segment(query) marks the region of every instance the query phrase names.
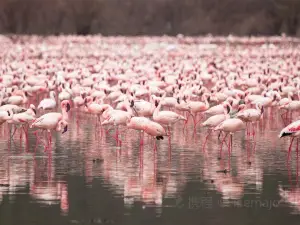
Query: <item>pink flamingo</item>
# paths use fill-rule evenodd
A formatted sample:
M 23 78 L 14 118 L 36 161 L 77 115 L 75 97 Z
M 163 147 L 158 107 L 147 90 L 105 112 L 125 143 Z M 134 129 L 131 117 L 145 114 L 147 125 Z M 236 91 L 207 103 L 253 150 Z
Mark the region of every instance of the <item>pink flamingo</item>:
M 1 125 L 7 121 L 11 119 L 12 119 L 13 116 L 13 112 L 11 111 L 0 111 L 0 125 Z
M 296 139 L 297 137 L 297 155 L 298 153 L 298 138 L 300 135 L 300 120 L 298 120 L 293 122 L 281 130 L 280 135 L 279 133 L 279 138 L 286 137 L 286 136 L 290 136 L 291 138 L 290 145 L 288 151 L 288 161 L 290 157 L 290 154 L 292 146 L 295 137 Z
M 169 136 L 170 134 L 170 126 L 181 120 L 186 121 L 186 118 L 174 112 L 170 111 L 160 111 L 162 105 L 163 99 L 161 99 L 159 104 L 157 99 L 156 101 L 155 99 L 155 105 L 156 109 L 154 111 L 153 116 L 153 120 L 156 122 L 167 126 L 168 128 Z
M 220 114 L 214 115 L 210 117 L 204 122 L 202 124 L 203 127 L 208 127 L 209 130 L 205 140 L 204 147 L 205 147 L 206 142 L 208 138 L 213 130 L 212 129 L 219 125 L 221 123 L 225 120 L 230 118 L 230 116 L 229 114 L 231 109 L 229 105 L 229 103 L 225 102 L 221 105 L 223 105 L 223 114 Z M 218 138 L 220 137 L 221 131 L 220 132 Z
M 103 125 L 112 125 L 116 127 L 116 132 L 115 139 L 117 143 L 117 145 L 121 145 L 122 141 L 119 138 L 119 133 L 118 129 L 120 125 L 126 126 L 128 119 L 131 119 L 132 115 L 132 111 L 129 105 L 129 103 L 127 99 L 126 100 L 125 102 L 127 111 L 117 110 L 111 110 L 110 106 L 106 109 L 111 111 L 110 112 L 107 118 L 100 124 Z M 109 128 L 106 132 L 108 133 L 110 129 Z
M 210 98 L 210 94 L 206 93 L 203 95 L 204 101 L 205 102 L 197 101 L 191 101 L 189 97 L 188 102 L 188 108 L 189 106 L 190 115 L 192 116 L 194 124 L 194 132 L 196 131 L 196 127 L 199 122 L 201 121 L 202 117 L 201 117 L 199 121 L 196 121 L 197 114 L 200 113 L 201 113 L 209 109 L 209 107 L 210 107 L 208 102 Z
M 39 104 L 37 108 L 39 109 L 48 110 L 52 110 L 56 108 L 56 102 L 55 93 L 56 92 L 52 91 L 50 93 L 50 98 L 46 98 L 42 100 Z
M 68 113 L 70 109 L 70 104 L 68 100 L 61 101 L 61 105 L 62 113 L 53 112 L 45 114 L 42 116 L 38 118 L 31 124 L 30 128 L 34 128 L 34 127 L 48 132 L 47 139 L 47 146 L 45 143 L 45 152 L 47 149 L 50 145 L 52 141 L 51 130 L 61 131 L 63 126 L 65 128 L 64 129 L 62 133 L 66 132 L 68 128 Z M 38 136 L 38 131 L 36 131 L 35 134 L 37 138 L 37 142 L 41 141 L 40 140 Z
M 295 111 L 300 110 L 300 91 L 298 93 L 298 98 L 299 100 L 293 100 L 292 96 L 291 98 L 292 100 L 283 105 L 278 108 L 280 109 L 284 109 L 288 112 L 286 112 L 287 115 L 289 111 L 290 113 L 290 120 L 292 120 L 292 113 Z
M 227 119 L 221 123 L 214 129 L 215 131 L 220 130 L 226 133 L 227 133 L 221 143 L 220 150 L 220 159 L 222 155 L 222 146 L 225 140 L 229 133 L 230 135 L 230 141 L 228 149 L 229 156 L 230 154 L 230 148 L 232 148 L 232 134 L 235 132 L 245 129 L 245 123 L 241 120 L 237 118 L 230 118 L 228 119 Z
M 145 122 L 143 128 L 144 132 L 153 137 L 157 139 L 158 140 L 163 140 L 163 136 L 169 136 L 166 131 L 163 127 L 163 126 L 156 122 L 152 121 L 149 120 L 146 124 Z M 154 143 L 154 149 L 156 152 L 157 147 L 156 146 L 156 140 Z
M 145 117 L 132 117 L 126 121 L 126 124 L 127 128 L 136 130 L 141 131 L 140 141 L 140 145 L 143 145 L 144 133 L 144 128 L 145 124 L 149 123 L 150 121 L 150 119 Z
M 13 115 L 11 119 L 7 121 L 10 124 L 12 124 L 16 126 L 14 131 L 11 137 L 12 139 L 14 135 L 19 125 L 20 126 L 21 126 L 27 138 L 27 131 L 25 130 L 25 126 L 28 125 L 29 125 L 29 123 L 36 119 L 36 110 L 34 105 L 32 104 L 31 104 L 28 110 L 24 112 L 16 114 L 14 114 L 11 112 Z M 20 132 L 20 138 L 21 136 L 22 132 L 21 134 Z
M 22 96 L 18 95 L 13 95 L 9 97 L 6 101 L 6 104 L 21 105 L 22 105 L 28 102 L 27 96 L 28 96 L 27 92 L 23 92 L 25 93 L 22 93 Z
M 247 131 L 247 135 L 249 135 L 251 131 L 251 125 L 252 127 L 252 132 L 253 138 L 255 135 L 255 130 L 253 125 L 254 123 L 259 121 L 262 117 L 264 112 L 264 108 L 262 104 L 259 101 L 256 105 L 256 109 L 246 109 L 242 111 L 237 114 L 237 118 L 241 119 L 242 120 L 246 123 Z M 248 130 L 248 124 L 250 124 L 249 133 Z

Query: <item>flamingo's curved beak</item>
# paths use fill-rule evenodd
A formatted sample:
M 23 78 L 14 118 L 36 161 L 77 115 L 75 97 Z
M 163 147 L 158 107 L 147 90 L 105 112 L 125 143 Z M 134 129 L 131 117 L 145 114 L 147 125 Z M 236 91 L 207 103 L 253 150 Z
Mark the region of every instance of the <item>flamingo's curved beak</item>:
M 68 127 L 68 126 L 67 124 L 64 128 L 63 132 L 62 133 L 63 135 L 66 131 L 67 133 Z
M 36 116 L 37 111 L 36 113 L 36 109 L 32 108 L 33 111 Z
M 66 112 L 69 112 L 71 108 L 70 104 L 68 103 L 67 102 L 67 107 Z
M 132 99 L 130 106 L 131 107 L 135 106 L 134 105 L 134 101 Z

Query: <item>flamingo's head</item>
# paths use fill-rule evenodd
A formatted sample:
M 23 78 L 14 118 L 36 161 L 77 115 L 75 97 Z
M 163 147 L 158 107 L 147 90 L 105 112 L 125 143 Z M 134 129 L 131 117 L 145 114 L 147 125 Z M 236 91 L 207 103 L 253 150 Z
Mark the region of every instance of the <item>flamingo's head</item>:
M 84 103 L 87 107 L 87 104 L 93 101 L 93 98 L 90 96 L 86 97 L 85 96 Z
M 223 103 L 224 110 L 227 110 L 227 114 L 229 114 L 231 110 L 230 104 L 226 101 Z
M 29 108 L 34 112 L 35 116 L 37 112 L 36 111 L 36 107 L 32 104 L 31 103 Z
M 69 112 L 71 108 L 71 106 L 69 100 L 63 100 L 61 103 L 61 107 L 66 109 L 66 112 Z
M 64 129 L 62 133 L 63 135 L 66 131 L 67 132 L 68 129 L 68 125 L 65 125 Z
M 130 107 L 133 107 L 134 106 L 134 102 L 135 101 L 131 100 L 130 105 Z
M 238 112 L 243 111 L 241 110 L 245 109 L 246 105 L 244 104 L 240 104 L 238 107 Z

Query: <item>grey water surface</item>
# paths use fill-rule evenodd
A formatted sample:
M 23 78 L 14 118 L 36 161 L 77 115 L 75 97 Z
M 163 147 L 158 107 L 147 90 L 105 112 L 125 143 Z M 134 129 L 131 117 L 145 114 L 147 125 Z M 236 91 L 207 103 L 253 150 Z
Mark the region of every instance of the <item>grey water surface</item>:
M 209 136 L 205 148 L 203 148 L 207 130 L 198 125 L 196 134 L 193 134 L 192 124 L 188 124 L 188 129 L 184 131 L 182 122 L 173 126 L 171 140 L 165 139 L 157 142 L 157 151 L 154 151 L 153 139 L 145 137 L 144 146 L 140 147 L 140 132 L 127 130 L 122 133 L 122 147 L 116 147 L 116 142 L 96 122 L 96 118 L 80 113 L 72 112 L 68 133 L 62 134 L 55 132 L 50 150 L 45 152 L 42 145 L 38 145 L 35 152 L 36 139 L 30 130 L 27 148 L 25 137 L 17 132 L 13 141 L 8 141 L 8 125 L 1 127 L 0 138 L 0 225 L 42 225 L 53 224 L 58 225 L 73 224 L 168 225 L 194 224 L 231 225 L 256 224 L 291 225 L 300 223 L 300 190 L 298 182 L 298 159 L 296 153 L 296 141 L 293 148 L 291 161 L 287 164 L 287 151 L 290 139 L 278 139 L 279 130 L 284 126 L 278 114 L 266 115 L 261 123 L 256 126 L 256 140 L 248 139 L 244 132 L 234 133 L 232 155 L 228 158 L 227 145 L 223 145 L 223 158 L 219 160 L 219 143 L 217 133 Z

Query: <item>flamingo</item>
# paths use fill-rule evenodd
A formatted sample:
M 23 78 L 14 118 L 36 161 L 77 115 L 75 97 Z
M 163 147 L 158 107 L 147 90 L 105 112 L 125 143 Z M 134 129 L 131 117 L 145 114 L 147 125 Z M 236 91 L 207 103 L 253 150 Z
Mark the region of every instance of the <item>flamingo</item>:
M 62 86 L 63 90 L 59 93 L 58 97 L 60 101 L 66 100 L 70 100 L 72 97 L 72 91 L 69 87 L 64 84 L 62 84 Z
M 8 105 L 4 105 L 0 107 L 0 111 L 10 111 L 14 113 L 12 114 L 16 114 L 20 113 L 28 111 L 27 110 L 27 109 L 16 105 L 10 104 L 6 104 Z
M 206 137 L 204 145 L 205 146 L 207 140 L 213 130 L 212 129 L 219 125 L 221 123 L 225 120 L 230 118 L 230 114 L 229 116 L 230 110 L 231 110 L 228 102 L 225 102 L 221 105 L 223 105 L 223 114 L 220 114 L 214 115 L 210 117 L 204 122 L 202 124 L 203 127 L 207 127 L 209 130 L 209 131 Z M 218 138 L 220 137 L 221 131 L 220 132 Z
M 295 111 L 300 110 L 300 91 L 298 93 L 298 98 L 299 100 L 293 100 L 292 96 L 291 98 L 292 100 L 287 102 L 287 103 L 279 107 L 279 109 L 284 109 L 288 112 L 286 112 L 287 114 L 290 110 L 290 119 L 292 119 L 292 115 L 293 111 Z
M 62 113 L 54 112 L 47 113 L 40 117 L 35 120 L 34 121 L 30 126 L 30 128 L 37 128 L 48 132 L 47 139 L 48 143 L 44 145 L 46 152 L 47 148 L 51 145 L 52 140 L 51 130 L 61 131 L 62 127 L 64 127 L 64 129 L 62 133 L 66 132 L 68 128 L 68 113 L 70 109 L 70 104 L 68 100 L 62 100 L 61 105 Z M 37 141 L 38 143 L 39 139 L 37 131 L 35 133 L 37 137 Z
M 28 93 L 26 92 L 25 92 L 21 95 L 23 96 L 17 95 L 13 95 L 9 97 L 8 98 L 5 102 L 6 104 L 10 104 L 17 105 L 19 106 L 24 104 L 28 102 L 27 95 L 28 97 Z
M 242 120 L 246 123 L 246 127 L 248 128 L 248 123 L 250 126 L 251 124 L 249 134 L 251 131 L 251 125 L 252 127 L 252 135 L 255 136 L 255 130 L 253 126 L 254 123 L 259 121 L 262 117 L 264 112 L 264 107 L 259 101 L 256 105 L 256 109 L 247 109 L 242 111 L 237 114 L 237 118 L 241 119 Z M 247 128 L 247 136 L 248 134 L 248 130 Z
M 106 111 L 110 110 L 110 112 L 108 116 L 101 124 L 102 126 L 105 125 L 112 125 L 116 127 L 116 130 L 115 139 L 117 143 L 117 147 L 119 144 L 121 147 L 122 141 L 118 138 L 119 134 L 118 129 L 120 125 L 126 126 L 128 119 L 131 119 L 132 115 L 132 111 L 129 105 L 128 99 L 126 99 L 125 102 L 127 111 L 117 110 L 111 110 L 111 108 L 109 106 Z M 107 132 L 111 129 L 109 129 L 105 132 Z
M 46 98 L 42 100 L 39 104 L 37 108 L 39 109 L 48 110 L 52 110 L 56 108 L 56 102 L 55 93 L 56 92 L 52 91 L 50 93 L 50 98 Z
M 160 111 L 163 101 L 164 101 L 162 97 L 159 104 L 158 100 L 155 100 L 155 105 L 156 109 L 154 111 L 153 115 L 153 119 L 154 121 L 167 126 L 168 128 L 169 134 L 170 136 L 170 126 L 174 124 L 179 121 L 184 121 L 188 120 L 184 117 L 174 112 L 170 111 Z
M 290 145 L 288 151 L 288 159 L 289 161 L 292 145 L 295 137 L 296 139 L 297 137 L 297 154 L 298 152 L 298 138 L 300 135 L 300 120 L 298 120 L 293 122 L 281 130 L 280 135 L 279 133 L 279 138 L 286 137 L 286 136 L 290 136 L 291 138 Z
M 13 115 L 11 119 L 7 121 L 10 124 L 12 124 L 16 126 L 14 131 L 11 137 L 12 139 L 18 127 L 21 126 L 26 136 L 27 136 L 27 132 L 25 129 L 25 125 L 30 125 L 28 124 L 34 120 L 35 120 L 36 116 L 36 110 L 34 105 L 32 104 L 30 104 L 30 106 L 28 110 L 24 112 L 16 114 L 11 113 L 13 114 Z M 21 136 L 21 133 L 20 134 Z
M 210 107 L 209 102 L 210 98 L 210 94 L 206 93 L 202 96 L 204 97 L 204 102 L 196 101 L 191 101 L 189 97 L 188 101 L 188 105 L 190 114 L 192 116 L 194 124 L 194 131 L 195 131 L 197 123 L 199 123 L 200 122 L 202 118 L 198 121 L 196 123 L 196 119 L 197 113 L 201 113 L 207 111 L 209 108 Z
M 151 102 L 150 102 L 143 100 L 131 100 L 130 108 L 131 106 L 133 110 L 137 115 L 138 116 L 146 117 L 150 117 L 152 116 L 154 111 L 153 102 L 153 97 L 151 97 Z
M 145 133 L 155 138 L 156 138 L 156 140 L 162 140 L 164 139 L 163 136 L 169 136 L 166 131 L 163 127 L 163 126 L 156 122 L 152 121 L 149 120 L 147 123 L 144 123 L 143 130 Z M 154 150 L 155 152 L 157 148 L 156 145 L 156 141 L 154 143 Z
M 127 119 L 126 124 L 127 128 L 136 130 L 141 131 L 140 144 L 141 145 L 143 145 L 144 131 L 144 125 L 150 122 L 150 119 L 145 117 L 134 117 L 136 116 Z
M 1 125 L 7 121 L 11 119 L 12 119 L 13 116 L 13 112 L 11 111 L 0 111 L 0 125 Z
M 216 127 L 213 129 L 216 131 L 220 130 L 226 133 L 227 133 L 221 143 L 220 150 L 220 159 L 222 155 L 222 146 L 229 133 L 230 135 L 230 141 L 228 149 L 229 156 L 230 154 L 230 146 L 232 149 L 232 134 L 235 132 L 245 129 L 245 124 L 241 119 L 235 118 L 231 118 L 227 119 L 222 122 Z

